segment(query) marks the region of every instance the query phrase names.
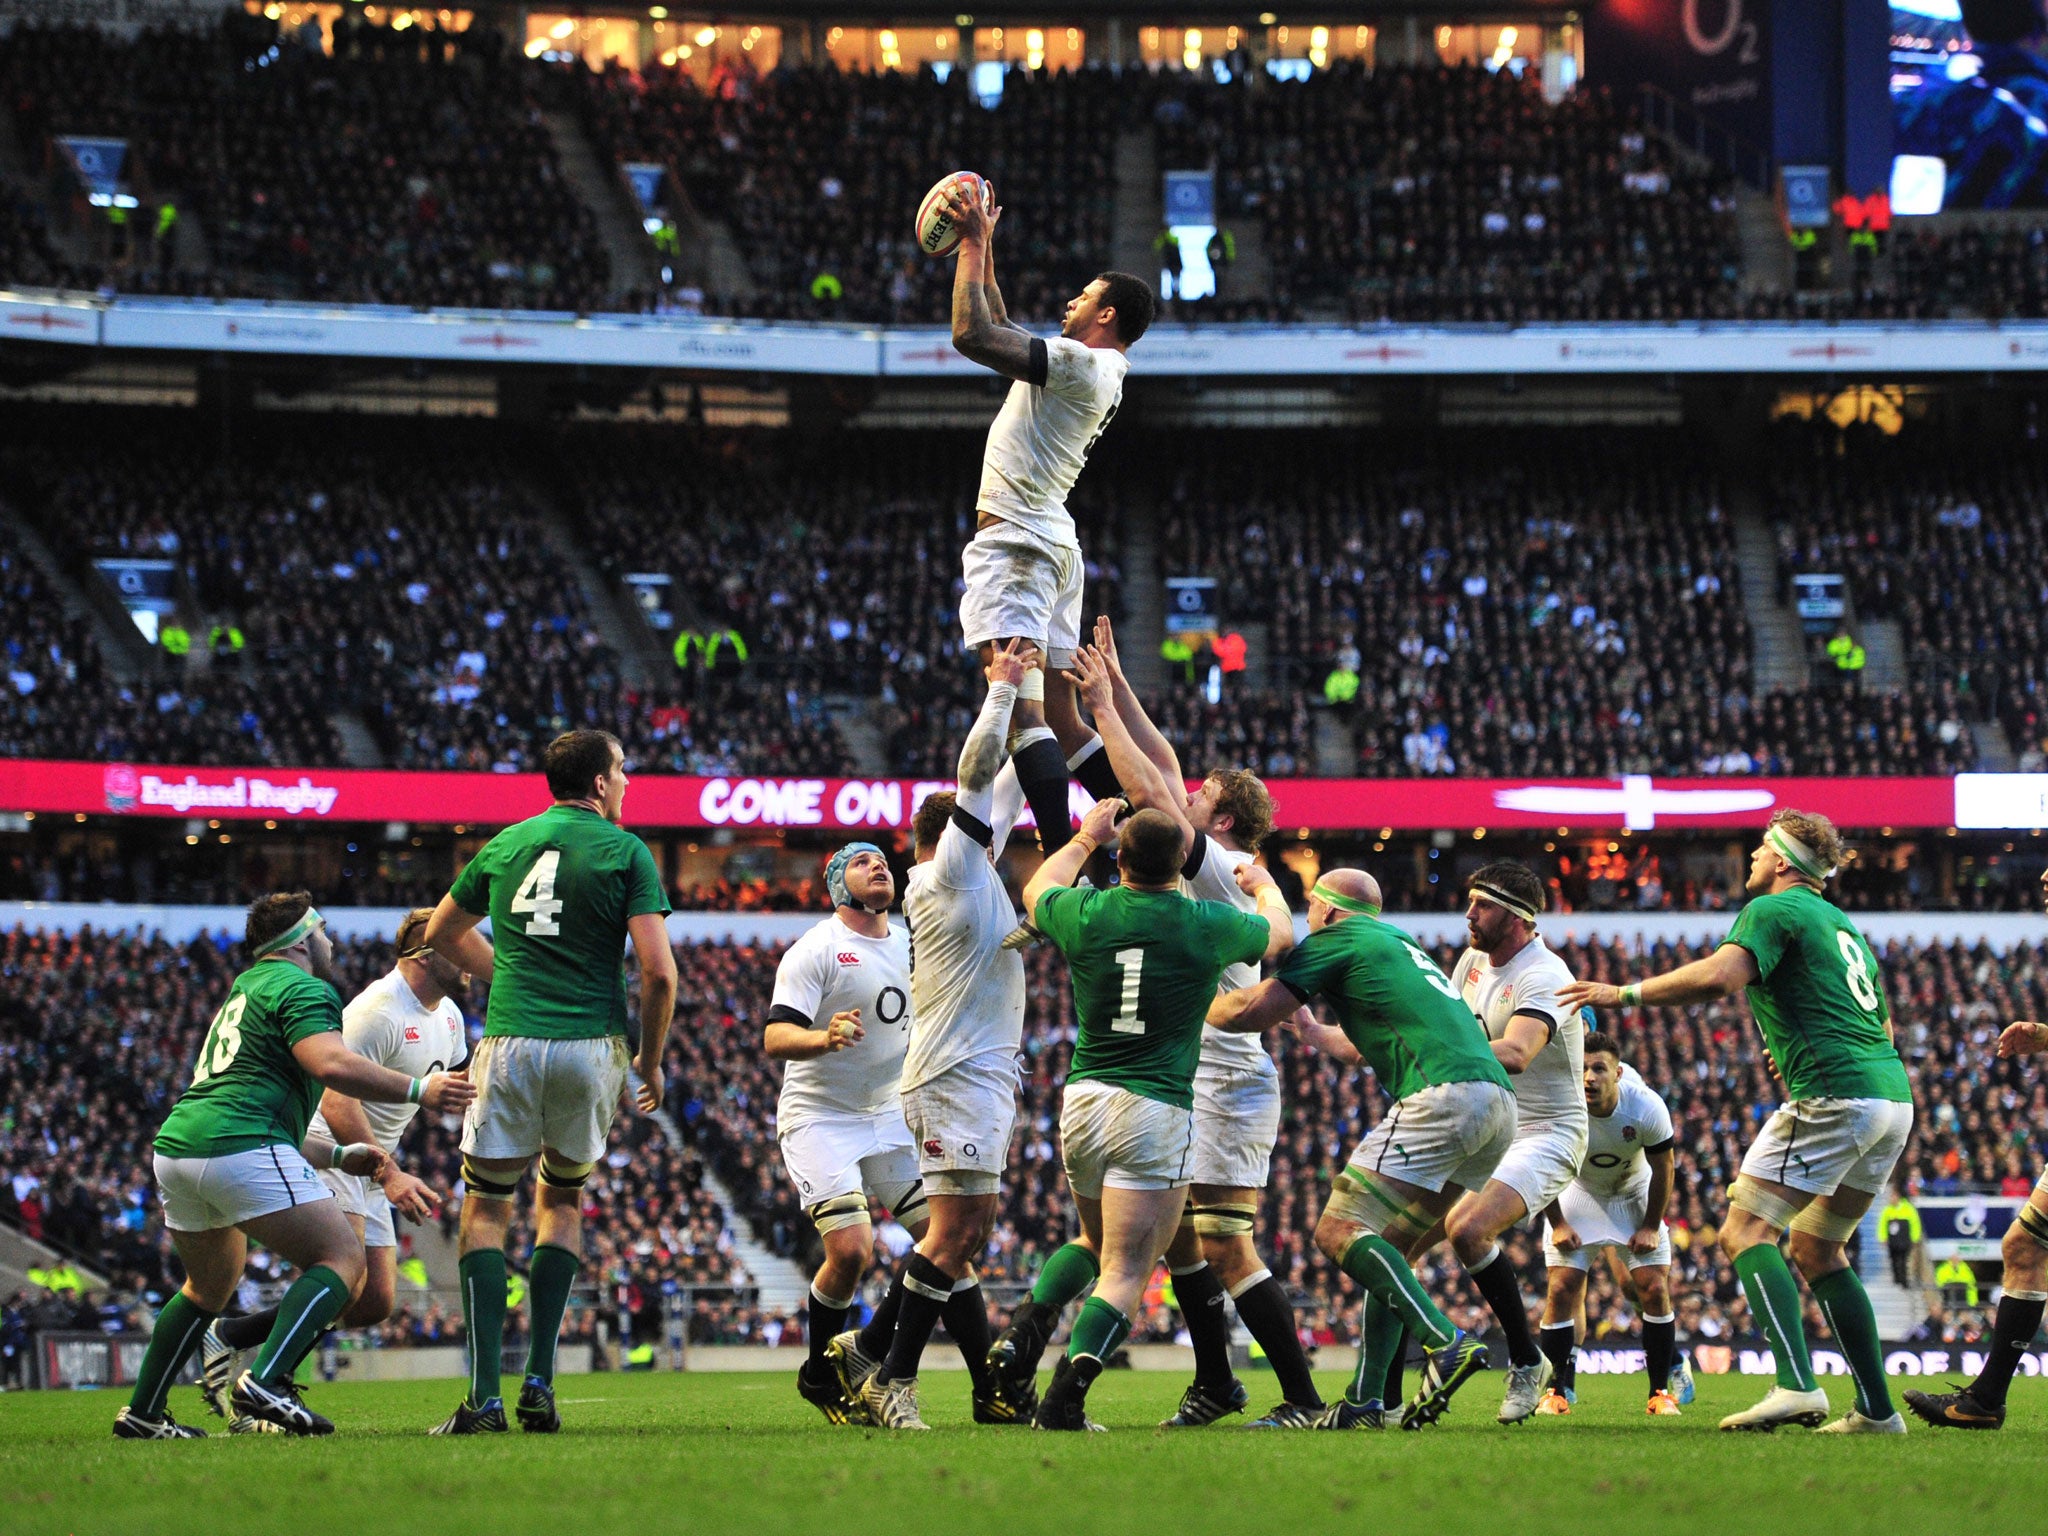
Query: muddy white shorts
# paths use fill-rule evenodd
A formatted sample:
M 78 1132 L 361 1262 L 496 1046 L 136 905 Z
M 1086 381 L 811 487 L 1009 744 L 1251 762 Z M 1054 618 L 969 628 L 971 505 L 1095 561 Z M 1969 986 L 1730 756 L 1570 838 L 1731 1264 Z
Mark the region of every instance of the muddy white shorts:
M 1513 1092 L 1488 1081 L 1442 1083 L 1398 1100 L 1352 1154 L 1347 1165 L 1362 1174 L 1376 1174 L 1433 1192 L 1453 1184 L 1468 1191 L 1482 1188 L 1498 1167 L 1513 1141 L 1518 1117 Z
M 460 1150 L 481 1158 L 509 1159 L 535 1156 L 545 1146 L 572 1163 L 593 1163 L 604 1155 L 608 1135 L 628 1076 L 629 1052 L 623 1035 L 565 1040 L 519 1036 L 488 1036 L 476 1046 L 469 1070 L 478 1091 L 466 1114 Z
M 1657 1246 L 1648 1254 L 1639 1255 L 1629 1250 L 1629 1241 L 1646 1216 L 1648 1205 L 1647 1185 L 1639 1194 L 1603 1201 L 1578 1183 L 1569 1184 L 1558 1199 L 1561 1212 L 1580 1243 L 1569 1255 L 1559 1252 L 1552 1242 L 1551 1222 L 1544 1222 L 1543 1253 L 1547 1267 L 1588 1270 L 1591 1252 L 1599 1247 L 1620 1249 L 1630 1270 L 1671 1264 L 1672 1249 L 1668 1228 L 1660 1222 Z
M 352 1175 L 337 1169 L 320 1170 L 318 1175 L 340 1202 L 345 1213 L 358 1218 L 363 1222 L 363 1241 L 366 1248 L 396 1248 L 396 1242 L 392 1208 L 382 1189 L 365 1176 Z
M 1143 1096 L 1105 1082 L 1086 1080 L 1066 1086 L 1060 1120 L 1063 1162 L 1069 1186 L 1076 1195 L 1099 1199 L 1105 1186 L 1133 1190 L 1167 1190 L 1191 1183 L 1193 1111 Z
M 1264 1071 L 1198 1069 L 1194 1082 L 1194 1147 L 1189 1176 L 1193 1184 L 1238 1189 L 1263 1189 L 1268 1183 L 1271 1153 L 1279 1132 L 1282 1108 L 1277 1068 Z
M 1913 1128 L 1914 1112 L 1912 1104 L 1879 1098 L 1816 1098 L 1788 1103 L 1772 1114 L 1742 1162 L 1741 1172 L 1753 1179 L 1765 1180 L 1815 1195 L 1831 1194 L 1842 1187 L 1873 1194 L 1884 1192 Z
M 241 1223 L 294 1207 L 334 1198 L 333 1193 L 295 1147 L 282 1143 L 208 1157 L 154 1156 L 154 1168 L 167 1225 L 173 1231 L 210 1231 L 236 1227 Z
M 966 646 L 970 651 L 999 638 L 1022 637 L 1043 645 L 1047 670 L 1072 666 L 1079 643 L 1085 582 L 1085 562 L 1078 544 L 1054 544 L 1036 538 L 1008 521 L 1000 520 L 977 533 L 964 550 L 962 563 L 964 587 L 959 610 Z
M 1013 1053 L 968 1058 L 902 1094 L 903 1116 L 916 1151 L 927 1194 L 982 1195 L 996 1192 L 1006 1161 L 1015 1115 L 1018 1069 Z

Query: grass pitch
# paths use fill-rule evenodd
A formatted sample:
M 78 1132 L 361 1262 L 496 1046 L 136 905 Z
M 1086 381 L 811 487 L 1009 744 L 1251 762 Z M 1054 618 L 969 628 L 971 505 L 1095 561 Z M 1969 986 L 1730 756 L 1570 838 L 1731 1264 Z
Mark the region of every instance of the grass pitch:
M 1149 1535 L 1307 1536 L 1329 1530 L 1707 1532 L 2042 1532 L 2048 1523 L 2035 1486 L 2048 1448 L 2048 1383 L 2018 1382 L 2007 1427 L 1995 1435 L 1914 1428 L 1908 1438 L 1721 1435 L 1715 1420 L 1763 1394 L 1767 1379 L 1701 1377 L 1698 1400 L 1679 1421 L 1645 1419 L 1641 1379 L 1585 1378 L 1575 1415 L 1508 1429 L 1493 1423 L 1502 1377 L 1488 1372 L 1464 1388 L 1443 1426 L 1420 1434 L 1273 1432 L 1155 1430 L 1185 1384 L 1176 1374 L 1112 1372 L 1091 1393 L 1090 1410 L 1113 1434 L 1072 1437 L 970 1425 L 965 1373 L 942 1371 L 924 1378 L 928 1436 L 830 1428 L 797 1398 L 788 1375 L 576 1376 L 561 1380 L 562 1435 L 427 1439 L 462 1391 L 460 1382 L 320 1386 L 311 1399 L 340 1429 L 322 1441 L 217 1435 L 203 1443 L 115 1442 L 109 1426 L 123 1396 L 108 1391 L 0 1397 L 0 1531 L 50 1533 L 209 1531 L 209 1536 L 286 1532 L 323 1536 L 492 1536 L 508 1531 L 603 1536 L 613 1532 L 974 1533 L 979 1536 Z M 171 1407 L 184 1421 L 217 1430 L 192 1388 L 177 1389 Z M 1270 1374 L 1251 1377 L 1254 1412 L 1274 1398 Z M 1850 1400 L 1846 1381 L 1828 1380 L 1838 1408 Z M 1324 1373 L 1325 1393 L 1341 1391 L 1342 1376 Z

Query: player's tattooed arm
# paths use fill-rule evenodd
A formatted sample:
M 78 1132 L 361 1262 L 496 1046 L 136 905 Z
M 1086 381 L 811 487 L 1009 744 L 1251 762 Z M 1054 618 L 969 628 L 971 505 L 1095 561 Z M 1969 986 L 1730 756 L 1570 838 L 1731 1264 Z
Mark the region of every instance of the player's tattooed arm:
M 983 282 L 991 314 L 995 325 L 1022 331 L 1009 317 L 997 283 L 993 253 L 993 242 L 991 238 L 983 245 Z M 991 234 L 1003 211 L 998 206 L 994 211 L 990 221 Z
M 954 346 L 962 355 L 1009 378 L 1038 385 L 1044 384 L 1044 342 L 1010 323 L 999 292 L 995 287 L 989 250 L 995 219 L 979 202 L 956 191 L 948 193 L 948 209 L 962 233 L 953 288 L 952 323 Z
M 963 746 L 957 769 L 959 788 L 963 795 L 986 795 L 1003 764 L 1016 690 L 1030 670 L 1039 664 L 1039 650 L 1028 641 L 1013 639 L 994 651 L 985 672 L 991 690 Z M 1007 694 L 997 691 L 1007 687 Z

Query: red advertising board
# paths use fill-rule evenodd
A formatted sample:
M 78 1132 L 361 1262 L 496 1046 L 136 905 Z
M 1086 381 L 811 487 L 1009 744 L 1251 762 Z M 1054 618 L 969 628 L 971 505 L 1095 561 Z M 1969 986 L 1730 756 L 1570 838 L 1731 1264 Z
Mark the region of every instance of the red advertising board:
M 1377 829 L 1757 827 L 1781 806 L 1825 813 L 1843 827 L 1947 827 L 1956 823 L 1959 780 L 1948 778 L 1629 778 L 1615 779 L 1287 779 L 1271 781 L 1278 827 L 1318 830 Z M 329 823 L 394 821 L 496 827 L 533 815 L 548 802 L 541 776 L 356 770 L 221 768 L 15 760 L 0 763 L 0 811 Z M 627 824 L 646 829 L 710 827 L 843 830 L 904 828 L 924 795 L 952 786 L 940 780 L 645 776 L 633 779 L 626 801 Z

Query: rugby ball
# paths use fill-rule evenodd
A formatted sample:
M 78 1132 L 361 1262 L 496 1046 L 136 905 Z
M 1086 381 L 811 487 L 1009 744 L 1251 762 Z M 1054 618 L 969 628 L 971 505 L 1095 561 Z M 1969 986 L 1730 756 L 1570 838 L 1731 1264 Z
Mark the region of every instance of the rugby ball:
M 983 177 L 969 171 L 956 171 L 945 176 L 928 191 L 917 209 L 915 231 L 919 249 L 928 256 L 941 258 L 954 255 L 960 243 L 960 235 L 943 201 L 950 190 L 957 185 L 965 185 L 978 195 L 985 209 L 993 209 L 993 190 Z

